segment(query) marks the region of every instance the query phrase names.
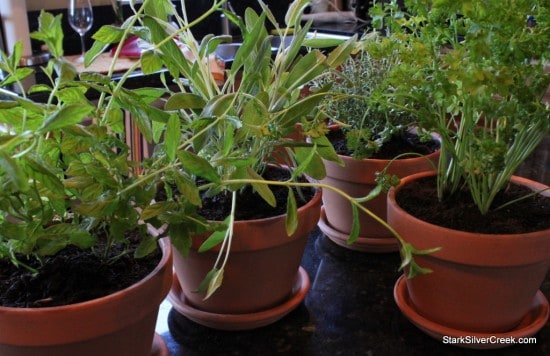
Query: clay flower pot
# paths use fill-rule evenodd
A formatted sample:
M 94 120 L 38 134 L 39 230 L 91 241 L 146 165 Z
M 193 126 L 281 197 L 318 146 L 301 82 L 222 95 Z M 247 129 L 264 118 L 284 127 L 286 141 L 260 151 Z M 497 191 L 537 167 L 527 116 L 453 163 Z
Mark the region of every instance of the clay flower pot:
M 263 219 L 236 221 L 234 225 L 234 234 L 228 263 L 225 268 L 222 286 L 209 298 L 204 300 L 205 294 L 194 292 L 216 260 L 218 248 L 201 253 L 196 252 L 198 248 L 206 238 L 193 237 L 193 245 L 188 255 L 184 257 L 174 248 L 174 267 L 177 278 L 169 295 L 169 300 L 177 311 L 195 322 L 215 329 L 239 330 L 256 328 L 277 321 L 298 306 L 305 296 L 310 284 L 308 274 L 299 266 L 309 234 L 318 222 L 321 203 L 321 194 L 319 190 L 310 202 L 298 209 L 298 229 L 291 237 L 287 236 L 285 229 L 285 215 Z
M 330 239 L 337 244 L 347 248 L 359 251 L 381 253 L 398 251 L 398 241 L 384 226 L 363 212 L 359 211 L 360 223 L 359 237 L 356 242 L 350 245 L 347 241 L 352 229 L 352 210 L 349 202 L 333 191 L 327 190 L 323 193 L 323 210 L 319 226 L 323 233 Z M 369 194 L 376 185 L 375 178 L 375 173 L 384 169 L 390 161 L 385 159 L 357 159 L 347 156 L 339 155 L 346 165 L 343 167 L 333 162 L 324 160 L 326 171 L 326 177 L 320 182 L 340 189 L 353 197 L 363 197 Z M 415 157 L 400 159 L 393 162 L 387 172 L 402 177 L 424 171 L 430 171 L 434 168 L 429 161 L 437 164 L 439 154 L 438 150 L 424 157 Z M 381 218 L 386 220 L 386 197 L 384 193 L 363 205 Z
M 399 307 L 410 320 L 428 334 L 439 339 L 445 336 L 476 336 L 480 339 L 488 336 L 513 337 L 532 336 L 547 323 L 549 311 L 548 302 L 539 289 L 550 267 L 550 230 L 521 234 L 484 234 L 458 231 L 431 224 L 413 217 L 397 205 L 395 197 L 403 186 L 416 179 L 433 175 L 435 172 L 425 172 L 404 178 L 397 188 L 390 190 L 388 197 L 388 222 L 404 239 L 418 249 L 441 247 L 439 251 L 431 254 L 414 256 L 420 266 L 430 268 L 433 272 L 410 279 L 400 278 L 396 284 L 394 296 Z M 535 192 L 547 187 L 543 185 L 520 177 L 513 177 L 511 182 L 526 186 Z M 461 346 L 479 348 L 502 347 L 507 345 L 500 343 L 474 343 Z M 542 194 L 550 196 L 548 191 Z
M 172 280 L 172 259 L 171 246 L 167 241 L 161 240 L 163 256 L 157 267 L 141 281 L 127 288 L 110 295 L 89 301 L 65 306 L 40 308 L 16 308 L 0 307 L 0 356 L 83 356 L 112 355 L 149 356 L 159 353 L 159 345 L 153 345 L 154 333 L 159 306 L 169 291 Z M 164 342 L 157 336 L 154 341 Z

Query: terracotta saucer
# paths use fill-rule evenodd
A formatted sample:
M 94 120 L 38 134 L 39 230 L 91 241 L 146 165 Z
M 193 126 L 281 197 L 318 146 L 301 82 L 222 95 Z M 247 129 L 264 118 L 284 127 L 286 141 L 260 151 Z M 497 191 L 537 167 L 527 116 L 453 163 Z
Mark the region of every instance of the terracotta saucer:
M 358 237 L 356 241 L 352 244 L 348 244 L 347 242 L 349 235 L 336 229 L 329 224 L 326 215 L 324 207 L 321 207 L 321 216 L 318 225 L 320 229 L 329 239 L 335 243 L 348 249 L 364 252 L 377 253 L 384 253 L 395 252 L 399 250 L 398 240 L 396 238 L 386 237 L 377 238 L 375 237 Z
M 216 329 L 225 330 L 245 330 L 257 328 L 270 324 L 282 318 L 296 308 L 304 299 L 310 287 L 310 279 L 304 268 L 300 267 L 294 284 L 291 298 L 282 304 L 270 309 L 258 312 L 245 314 L 219 314 L 203 311 L 195 308 L 188 304 L 179 284 L 178 278 L 174 275 L 173 283 L 168 299 L 176 311 L 193 321 L 204 326 Z
M 397 281 L 394 288 L 394 298 L 401 312 L 415 325 L 424 332 L 433 338 L 443 341 L 443 336 L 453 337 L 455 338 L 468 336 L 469 338 L 463 343 L 457 343 L 452 345 L 472 349 L 497 349 L 512 346 L 512 343 L 502 343 L 493 341 L 499 338 L 506 339 L 515 338 L 517 343 L 518 338 L 530 337 L 536 334 L 540 329 L 546 325 L 550 312 L 550 307 L 548 301 L 542 292 L 538 291 L 535 297 L 530 311 L 514 329 L 510 331 L 502 333 L 489 333 L 471 332 L 450 328 L 427 319 L 416 312 L 415 308 L 410 299 L 406 283 L 406 277 L 402 275 Z M 478 342 L 485 338 L 489 342 Z
M 169 350 L 164 339 L 157 333 L 155 333 L 151 352 L 151 356 L 169 356 Z

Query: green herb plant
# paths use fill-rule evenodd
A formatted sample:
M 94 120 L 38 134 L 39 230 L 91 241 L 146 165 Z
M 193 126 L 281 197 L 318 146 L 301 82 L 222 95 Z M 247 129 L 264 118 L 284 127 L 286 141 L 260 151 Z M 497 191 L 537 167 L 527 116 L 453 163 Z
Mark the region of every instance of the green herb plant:
M 496 195 L 507 187 L 511 177 L 519 166 L 550 131 L 550 107 L 542 100 L 550 85 L 550 74 L 545 70 L 550 54 L 550 8 L 546 1 L 466 1 L 458 2 L 443 0 L 439 1 L 406 1 L 406 12 L 399 9 L 394 1 L 383 6 L 379 4 L 370 11 L 376 21 L 382 21 L 387 32 L 384 41 L 398 48 L 401 64 L 390 73 L 393 91 L 382 98 L 381 103 L 399 110 L 408 110 L 419 119 L 419 124 L 424 130 L 437 132 L 441 137 L 442 147 L 437 178 L 439 200 L 450 199 L 456 191 L 466 186 L 481 214 L 497 209 L 492 203 Z
M 123 114 L 121 109 L 122 99 L 115 99 L 116 83 L 108 77 L 93 73 L 78 75 L 75 67 L 63 58 L 61 18 L 42 11 L 39 22 L 41 28 L 30 36 L 46 43 L 53 58 L 41 70 L 49 80 L 45 83 L 33 85 L 26 91 L 21 81 L 34 73 L 31 68 L 17 67 L 21 54 L 21 43 L 16 44 L 12 54 L 1 53 L 0 69 L 6 74 L 0 86 L 14 88 L 19 94 L 3 89 L 0 104 L 0 184 L 2 188 L 0 195 L 0 258 L 9 260 L 34 272 L 39 272 L 24 262 L 29 258 L 41 260 L 46 256 L 53 255 L 70 245 L 84 249 L 94 248 L 97 254 L 105 258 L 110 248 L 116 243 L 127 244 L 130 231 L 134 239 L 137 235 L 141 242 L 135 254 L 136 258 L 147 255 L 157 247 L 156 238 L 148 234 L 146 226 L 139 223 L 139 214 L 135 208 L 149 205 L 152 197 L 142 190 L 129 187 L 136 182 L 138 163 L 128 160 L 129 148 L 124 142 Z M 86 97 L 93 90 L 100 92 L 105 105 L 98 105 Z
M 399 57 L 394 55 L 393 48 L 380 40 L 380 34 L 376 32 L 369 32 L 362 37 L 353 56 L 348 57 L 340 67 L 328 71 L 314 82 L 314 86 L 322 86 L 332 82 L 331 93 L 323 102 L 323 109 L 332 122 L 338 124 L 345 135 L 347 148 L 353 158 L 362 159 L 374 156 L 384 144 L 395 138 L 402 136 L 417 119 L 409 112 L 379 104 L 380 98 L 386 91 L 391 90 L 386 79 L 387 74 L 395 66 L 399 64 Z
M 210 62 L 218 46 L 227 41 L 227 37 L 207 36 L 199 42 L 192 36 L 191 27 L 222 8 L 225 1 L 215 0 L 211 8 L 194 21 L 188 21 L 183 0 L 179 12 L 169 0 L 145 0 L 141 3 L 129 2 L 134 13 L 120 24 L 101 27 L 93 36 L 95 43 L 86 54 L 85 65 L 89 65 L 105 50 L 135 35 L 151 45 L 133 66 L 123 73 L 114 73 L 121 46 L 114 50 L 113 62 L 106 74 L 90 72 L 79 73 L 63 58 L 61 18 L 42 11 L 39 30 L 32 37 L 46 43 L 54 58 L 42 69 L 50 83 L 33 85 L 26 94 L 21 81 L 32 73 L 29 69 L 16 67 L 22 51 L 18 44 L 10 57 L 2 52 L 1 68 L 6 74 L 0 85 L 18 88 L 20 95 L 3 89 L 0 104 L 0 257 L 24 266 L 22 255 L 41 259 L 70 245 L 94 249 L 105 256 L 105 250 L 99 247 L 97 231 L 103 231 L 107 249 L 115 242 L 125 242 L 125 232 L 138 230 L 141 243 L 135 257 L 144 256 L 156 247 L 156 238 L 147 234 L 145 222 L 165 228 L 173 244 L 185 255 L 195 234 L 213 232 L 203 249 L 222 243 L 219 261 L 204 282 L 209 295 L 220 285 L 231 242 L 237 192 L 249 185 L 270 205 L 276 204 L 269 186 L 280 185 L 289 188 L 286 223 L 288 234 L 297 227 L 296 199 L 300 198 L 299 188 L 335 189 L 315 182 L 325 175 L 321 159 L 338 160 L 319 123 L 322 112 L 317 108 L 331 88 L 327 85 L 311 95 L 302 95 L 302 88 L 327 70 L 343 63 L 355 47 L 355 37 L 340 44 L 308 37 L 310 24 L 301 25 L 301 13 L 309 1 L 298 0 L 291 4 L 283 29 L 263 3 L 260 15 L 247 10 L 244 20 L 225 10 L 225 15 L 241 29 L 244 40 L 221 84 L 210 72 Z M 129 112 L 143 137 L 156 148 L 153 156 L 141 162 L 131 162 L 129 149 L 124 140 L 123 110 Z M 227 194 L 233 197 L 232 211 L 224 222 L 210 222 L 198 214 L 202 195 Z M 289 181 L 267 181 L 262 176 L 263 169 L 282 151 L 287 153 L 281 156 L 292 172 Z M 139 70 L 144 75 L 158 75 L 164 85 L 159 88 L 126 89 L 125 84 Z M 272 36 L 265 28 L 265 21 L 271 22 L 283 38 L 279 47 L 272 47 Z M 313 138 L 311 143 L 289 138 L 297 126 Z M 349 200 L 356 216 L 360 209 L 377 219 L 355 199 L 339 192 Z M 409 256 L 419 252 L 404 242 L 403 254 Z M 160 191 L 165 192 L 166 200 L 156 200 Z M 298 181 L 305 173 L 312 181 Z M 97 100 L 88 99 L 94 92 Z

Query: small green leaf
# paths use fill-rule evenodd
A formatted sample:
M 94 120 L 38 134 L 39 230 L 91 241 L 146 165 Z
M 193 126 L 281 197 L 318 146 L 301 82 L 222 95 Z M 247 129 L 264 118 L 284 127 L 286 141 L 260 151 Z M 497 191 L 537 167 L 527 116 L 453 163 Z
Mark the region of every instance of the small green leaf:
M 176 203 L 169 201 L 160 201 L 147 206 L 146 208 L 142 210 L 140 216 L 142 220 L 146 221 L 159 215 L 170 211 L 177 208 Z
M 230 109 L 233 106 L 236 94 L 234 92 L 229 94 L 217 95 L 206 104 L 201 114 L 202 117 L 219 117 L 227 113 Z
M 334 148 L 327 137 L 323 135 L 315 138 L 311 138 L 311 141 L 317 145 L 317 151 L 323 159 L 334 162 L 343 167 L 345 162 L 339 157 Z
M 185 257 L 189 254 L 189 250 L 192 245 L 192 238 L 186 226 L 182 224 L 173 223 L 169 225 L 168 233 L 170 240 L 172 244 L 181 255 Z
M 181 135 L 180 128 L 180 123 L 179 119 L 177 115 L 170 115 L 166 129 L 164 138 L 165 150 L 169 160 L 172 162 L 176 159 L 176 153 L 180 140 Z
M 162 69 L 162 60 L 155 52 L 151 50 L 146 50 L 141 55 L 141 69 L 144 74 L 152 74 L 157 72 Z
M 42 132 L 47 132 L 80 123 L 84 118 L 92 112 L 94 108 L 87 104 L 69 104 L 64 106 L 49 117 L 45 121 L 39 129 Z
M 202 206 L 202 201 L 197 186 L 189 179 L 182 174 L 177 174 L 175 177 L 175 182 L 178 189 L 181 195 L 188 201 L 195 206 L 200 207 Z
M 207 104 L 202 97 L 198 95 L 190 93 L 176 93 L 170 97 L 167 101 L 165 105 L 165 110 L 195 109 L 201 109 Z
M 92 35 L 92 39 L 100 41 L 104 43 L 117 43 L 123 38 L 124 30 L 115 26 L 111 25 L 104 25 Z
M 207 274 L 198 287 L 194 292 L 208 292 L 204 299 L 206 299 L 221 285 L 221 281 L 223 278 L 223 270 L 224 269 L 220 270 L 214 267 Z
M 182 163 L 184 169 L 194 175 L 199 176 L 208 180 L 212 182 L 218 183 L 220 179 L 215 168 L 211 166 L 209 162 L 205 159 L 189 151 L 179 151 L 177 154 Z
M 312 147 L 295 147 L 295 156 L 298 163 L 298 167 L 293 171 L 293 177 L 298 177 L 305 173 L 306 174 L 315 179 L 323 179 L 326 175 L 326 171 L 324 163 L 323 164 L 322 159 L 316 151 L 316 146 Z
M 154 237 L 147 235 L 146 236 L 142 238 L 139 245 L 135 251 L 134 256 L 136 258 L 141 258 L 146 256 L 155 251 L 158 246 L 157 241 Z

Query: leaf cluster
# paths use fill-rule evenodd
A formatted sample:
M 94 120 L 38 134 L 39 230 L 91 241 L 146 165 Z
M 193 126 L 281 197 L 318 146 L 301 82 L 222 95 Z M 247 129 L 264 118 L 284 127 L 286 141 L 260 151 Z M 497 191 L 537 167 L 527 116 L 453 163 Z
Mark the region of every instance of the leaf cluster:
M 152 196 L 142 189 L 129 189 L 136 179 L 136 163 L 128 159 L 129 149 L 123 140 L 123 115 L 121 109 L 124 93 L 119 96 L 113 90 L 116 84 L 108 78 L 93 74 L 79 76 L 74 66 L 63 58 L 61 18 L 42 11 L 39 30 L 31 37 L 44 41 L 51 50 L 52 58 L 42 70 L 50 82 L 37 84 L 25 91 L 21 81 L 34 72 L 31 68 L 18 68 L 21 52 L 19 43 L 10 56 L 2 52 L 2 68 L 7 74 L 1 85 L 10 85 L 21 90 L 19 96 L 5 90 L 0 106 L 0 258 L 10 259 L 17 265 L 21 265 L 21 257 L 42 257 L 53 254 L 70 245 L 82 248 L 95 248 L 97 240 L 102 238 L 107 249 L 116 242 L 126 243 L 126 233 L 138 229 L 143 241 L 135 257 L 143 256 L 156 248 L 154 239 L 147 236 L 145 227 L 139 224 L 139 215 L 136 208 L 148 204 Z M 92 89 L 100 91 L 109 105 L 100 107 L 90 100 L 87 95 Z M 99 256 L 107 252 L 97 249 Z
M 339 67 L 326 72 L 313 82 L 314 87 L 322 87 L 330 83 L 331 87 L 330 94 L 322 103 L 322 109 L 332 122 L 337 123 L 345 134 L 347 147 L 354 158 L 361 159 L 371 157 L 377 153 L 384 144 L 406 131 L 408 127 L 416 122 L 414 115 L 407 111 L 402 110 L 381 102 L 388 99 L 387 94 L 393 90 L 393 84 L 389 79 L 389 74 L 401 62 L 394 49 L 382 36 L 375 32 L 365 34 L 353 54 Z

